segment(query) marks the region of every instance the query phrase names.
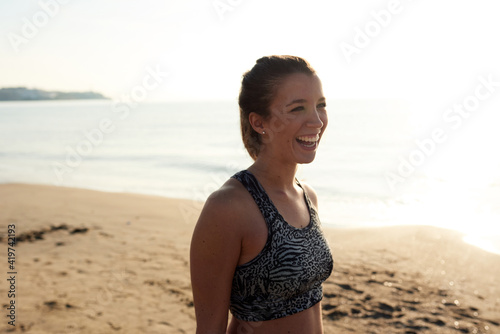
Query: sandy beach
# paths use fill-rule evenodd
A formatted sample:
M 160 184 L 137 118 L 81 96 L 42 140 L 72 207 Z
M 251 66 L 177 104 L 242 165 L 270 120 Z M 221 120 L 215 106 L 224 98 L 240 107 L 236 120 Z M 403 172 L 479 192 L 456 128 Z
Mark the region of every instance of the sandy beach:
M 136 194 L 114 193 L 42 185 L 4 184 L 0 186 L 0 231 L 2 250 L 2 282 L 0 291 L 2 310 L 0 332 L 21 332 L 43 334 L 76 333 L 194 333 L 196 327 L 189 275 L 189 247 L 191 234 L 203 203 Z M 324 285 L 323 313 L 325 333 L 500 333 L 500 257 L 464 243 L 459 233 L 431 227 L 408 226 L 370 229 L 325 229 L 335 259 L 334 272 Z M 9 288 L 7 271 L 8 225 L 14 225 L 17 242 L 15 246 L 15 326 L 8 325 Z

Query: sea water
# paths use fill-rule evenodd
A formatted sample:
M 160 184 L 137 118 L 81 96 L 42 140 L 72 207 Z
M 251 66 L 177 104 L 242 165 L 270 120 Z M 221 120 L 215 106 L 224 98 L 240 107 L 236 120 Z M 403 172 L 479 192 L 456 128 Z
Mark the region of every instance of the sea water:
M 238 108 L 235 101 L 145 103 L 125 108 L 108 101 L 43 101 L 39 102 L 0 102 L 0 183 L 33 183 L 85 188 L 107 191 L 141 193 L 203 201 L 235 172 L 247 168 L 252 162 L 241 143 Z M 318 193 L 320 216 L 324 225 L 335 227 L 363 227 L 397 225 L 429 225 L 457 230 L 466 234 L 465 241 L 500 255 L 500 173 L 493 160 L 488 172 L 464 168 L 454 157 L 453 152 L 460 144 L 458 137 L 443 144 L 436 143 L 433 149 L 429 141 L 421 150 L 415 141 L 428 139 L 416 130 L 407 104 L 399 101 L 371 100 L 336 100 L 328 104 L 329 123 L 313 163 L 299 166 L 298 178 L 310 184 Z M 481 156 L 468 153 L 471 159 L 480 160 Z M 490 150 L 483 153 L 494 155 Z

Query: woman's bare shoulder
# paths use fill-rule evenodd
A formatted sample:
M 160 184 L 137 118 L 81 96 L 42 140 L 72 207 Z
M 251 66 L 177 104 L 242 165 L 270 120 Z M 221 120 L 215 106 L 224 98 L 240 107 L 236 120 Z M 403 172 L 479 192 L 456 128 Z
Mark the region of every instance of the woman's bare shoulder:
M 205 206 L 215 207 L 219 208 L 223 207 L 230 211 L 233 211 L 233 208 L 237 208 L 242 205 L 246 204 L 249 198 L 249 193 L 238 180 L 231 178 L 226 181 L 220 188 L 212 193 L 208 198 L 205 204 Z
M 315 191 L 308 183 L 302 181 L 300 182 L 305 192 L 306 192 L 312 203 L 317 209 L 318 207 L 318 200 L 317 195 Z
M 238 180 L 231 178 L 224 183 L 220 188 L 212 193 L 207 199 L 205 203 L 198 224 L 202 221 L 217 221 L 219 226 L 230 225 L 227 227 L 235 228 L 238 223 L 244 215 L 244 213 L 248 207 L 249 203 L 252 199 L 248 192 Z

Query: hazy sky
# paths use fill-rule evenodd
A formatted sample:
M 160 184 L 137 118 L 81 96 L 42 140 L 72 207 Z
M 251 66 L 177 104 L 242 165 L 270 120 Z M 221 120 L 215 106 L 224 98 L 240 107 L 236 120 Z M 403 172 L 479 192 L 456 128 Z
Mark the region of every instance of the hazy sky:
M 234 99 L 238 92 L 241 75 L 261 56 L 272 54 L 292 54 L 305 57 L 318 70 L 329 98 L 373 97 L 409 97 L 434 102 L 438 108 L 474 89 L 478 75 L 493 73 L 498 69 L 500 56 L 498 6 L 496 0 L 458 1 L 402 0 L 356 1 L 183 0 L 179 1 L 141 0 L 40 0 L 1 0 L 0 5 L 0 87 L 25 86 L 55 90 L 94 90 L 116 98 L 141 84 L 149 68 L 170 73 L 158 86 L 148 92 L 148 100 L 224 98 Z

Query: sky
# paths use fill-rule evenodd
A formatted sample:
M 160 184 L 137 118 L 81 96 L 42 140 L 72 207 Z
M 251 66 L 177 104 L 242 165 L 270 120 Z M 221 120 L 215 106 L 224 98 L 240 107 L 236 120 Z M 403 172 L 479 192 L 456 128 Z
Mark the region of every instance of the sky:
M 500 29 L 496 0 L 460 1 L 400 0 L 366 1 L 335 1 L 193 0 L 174 1 L 146 0 L 44 0 L 36 1 L 1 0 L 0 5 L 0 87 L 25 86 L 42 89 L 68 91 L 98 91 L 115 100 L 130 92 L 148 76 L 148 69 L 166 73 L 154 88 L 147 91 L 149 100 L 235 99 L 238 93 L 241 76 L 261 56 L 273 54 L 292 54 L 306 58 L 318 72 L 329 98 L 401 98 L 417 100 L 426 105 L 431 101 L 435 109 L 444 106 L 474 89 L 479 75 L 494 74 L 500 80 L 499 62 L 500 46 L 496 32 Z

